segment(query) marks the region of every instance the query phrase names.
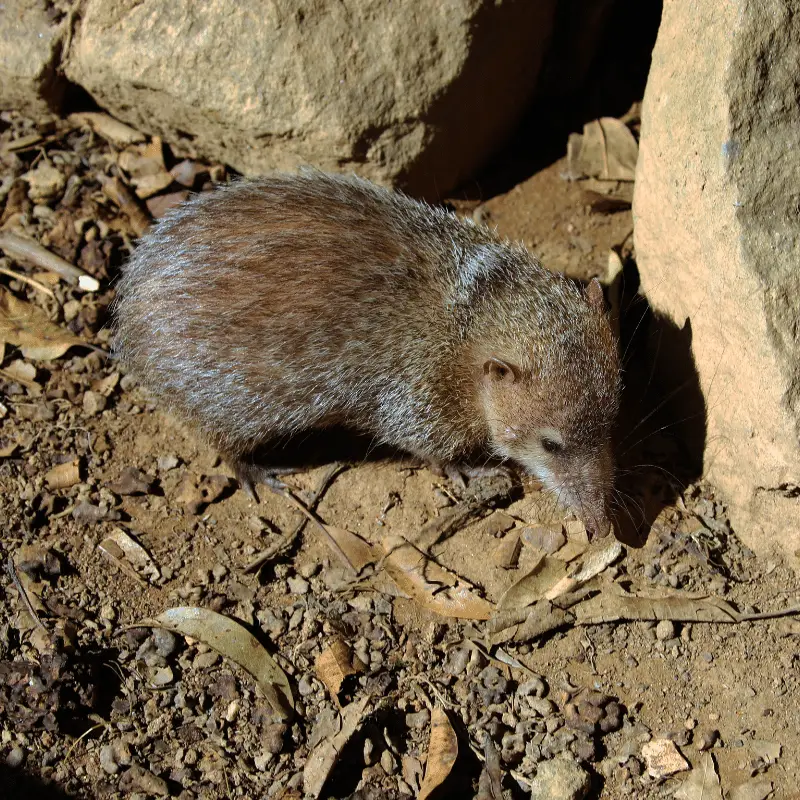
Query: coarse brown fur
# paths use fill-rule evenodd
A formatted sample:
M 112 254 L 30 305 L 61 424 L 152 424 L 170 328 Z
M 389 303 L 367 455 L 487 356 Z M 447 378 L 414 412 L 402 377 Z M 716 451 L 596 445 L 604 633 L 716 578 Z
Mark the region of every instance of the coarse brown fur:
M 124 364 L 170 408 L 191 419 L 241 474 L 247 475 L 253 452 L 263 443 L 340 423 L 434 462 L 455 463 L 480 450 L 517 462 L 551 488 L 595 530 L 608 529 L 607 507 L 613 478 L 610 434 L 619 404 L 620 370 L 617 347 L 599 297 L 544 269 L 522 246 L 502 242 L 489 230 L 360 179 L 309 171 L 230 185 L 196 197 L 161 220 L 136 248 L 118 288 L 116 348 Z

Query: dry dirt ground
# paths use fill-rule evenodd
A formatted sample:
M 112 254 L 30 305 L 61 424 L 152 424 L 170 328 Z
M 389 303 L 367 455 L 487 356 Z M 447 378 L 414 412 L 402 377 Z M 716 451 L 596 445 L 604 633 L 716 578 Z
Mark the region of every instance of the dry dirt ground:
M 100 290 L 86 293 L 6 248 L 0 265 L 40 284 L 0 274 L 8 342 L 10 308 L 23 317 L 21 346 L 6 344 L 0 365 L 0 772 L 6 797 L 184 798 L 416 797 L 444 779 L 434 797 L 474 798 L 790 798 L 800 784 L 800 627 L 793 616 L 743 621 L 734 615 L 778 611 L 799 602 L 798 578 L 784 564 L 760 559 L 741 545 L 710 485 L 682 482 L 681 452 L 665 430 L 639 443 L 625 483 L 632 517 L 643 505 L 651 525 L 630 525 L 625 546 L 610 566 L 580 587 L 571 609 L 546 606 L 540 595 L 609 542 L 588 548 L 582 530 L 534 487 L 487 480 L 462 489 L 412 463 L 384 460 L 355 463 L 335 473 L 323 466 L 286 478 L 304 503 L 323 485 L 315 511 L 336 537 L 346 530 L 379 547 L 395 536 L 418 544 L 425 571 L 399 574 L 386 549 L 354 573 L 315 524 L 299 528 L 304 518 L 286 499 L 262 490 L 259 504 L 246 497 L 210 449 L 163 412 L 106 356 L 114 279 L 142 225 L 110 179 L 152 194 L 145 207 L 158 216 L 175 193 L 227 179 L 222 169 L 189 163 L 163 176 L 181 160 L 151 143 L 123 145 L 117 133 L 98 134 L 85 124 L 35 124 L 6 113 L 0 117 L 0 204 L 2 231 L 25 235 L 97 278 Z M 456 207 L 527 243 L 551 267 L 581 277 L 606 274 L 612 246 L 630 256 L 631 212 L 602 210 L 583 182 L 567 182 L 562 160 L 503 195 L 481 203 L 454 198 Z M 240 621 L 289 678 L 295 714 L 282 720 L 250 674 L 202 640 L 135 624 L 177 606 L 198 606 Z M 487 609 L 502 601 L 518 617 L 506 634 L 491 636 L 492 622 L 436 614 L 453 594 L 434 562 L 470 584 L 462 609 Z M 131 555 L 106 542 L 111 534 L 144 547 L 158 571 L 136 572 Z M 558 624 L 523 629 L 534 608 Z M 620 612 L 620 597 L 632 598 L 644 621 Z M 37 308 L 60 327 L 47 343 Z M 606 605 L 587 618 L 576 610 L 600 598 Z M 34 346 L 59 350 L 59 342 L 71 346 L 47 361 Z M 257 554 L 272 550 L 261 569 L 247 571 Z M 614 197 L 630 199 L 631 186 L 613 185 Z M 65 329 L 89 346 L 64 339 Z

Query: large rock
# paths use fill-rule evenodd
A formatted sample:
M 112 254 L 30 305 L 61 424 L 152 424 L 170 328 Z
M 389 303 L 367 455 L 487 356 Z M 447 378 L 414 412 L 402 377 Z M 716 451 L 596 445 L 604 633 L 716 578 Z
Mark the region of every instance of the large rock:
M 411 0 L 407 2 L 321 0 L 244 3 L 234 0 L 86 0 L 66 64 L 67 77 L 87 89 L 104 109 L 142 130 L 188 146 L 201 155 L 225 161 L 248 175 L 310 163 L 326 169 L 351 170 L 381 182 L 396 182 L 419 194 L 437 195 L 471 174 L 515 123 L 534 87 L 552 24 L 556 0 L 531 3 L 526 0 Z
M 635 245 L 644 288 L 654 309 L 666 312 L 680 326 L 690 319 L 694 357 L 708 407 L 704 471 L 726 498 L 737 533 L 753 547 L 763 550 L 778 546 L 788 553 L 800 556 L 800 205 L 800 111 L 797 76 L 800 59 L 800 16 L 797 5 L 779 0 L 666 0 L 644 100 L 642 133 L 634 200 Z
M 58 109 L 64 94 L 66 82 L 58 71 L 63 36 L 67 26 L 67 19 L 61 17 L 46 0 L 8 0 L 0 5 L 0 109 L 13 108 L 34 117 Z

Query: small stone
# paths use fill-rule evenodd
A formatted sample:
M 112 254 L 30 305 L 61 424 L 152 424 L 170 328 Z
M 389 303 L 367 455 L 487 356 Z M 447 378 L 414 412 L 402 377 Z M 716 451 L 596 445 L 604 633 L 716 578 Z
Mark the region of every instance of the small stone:
M 676 630 L 674 622 L 671 620 L 665 619 L 658 622 L 656 626 L 656 638 L 660 641 L 664 641 L 675 638 L 676 634 Z
M 713 655 L 712 653 L 707 651 L 703 651 L 700 655 L 703 660 L 707 663 L 711 663 L 713 660 Z
M 168 666 L 163 666 L 165 667 L 158 668 L 154 674 L 151 681 L 153 686 L 158 687 L 162 687 L 168 685 L 173 682 L 174 678 L 173 670 Z
M 168 786 L 165 780 L 155 775 L 150 771 L 138 765 L 132 765 L 121 777 L 119 784 L 120 790 L 129 792 L 138 790 L 146 794 L 160 796 L 167 796 L 169 792 Z
M 117 618 L 116 609 L 110 604 L 107 603 L 101 606 L 99 615 L 101 617 L 99 618 L 112 622 Z
M 194 657 L 192 664 L 193 668 L 198 669 L 208 669 L 215 665 L 219 660 L 220 656 L 214 651 L 208 651 L 210 652 L 200 653 Z
M 226 710 L 225 714 L 225 718 L 228 723 L 233 723 L 236 719 L 239 713 L 241 705 L 238 700 L 232 700 L 229 704 Z
M 587 796 L 590 788 L 590 776 L 572 757 L 558 757 L 540 763 L 537 768 L 536 775 L 530 783 L 530 800 L 581 800 Z
M 381 753 L 380 764 L 384 771 L 388 775 L 392 775 L 397 769 L 397 762 L 390 750 L 386 749 Z
M 225 565 L 220 563 L 216 563 L 212 568 L 212 575 L 215 582 L 219 582 L 223 580 L 228 573 L 228 569 Z
M 298 683 L 298 692 L 301 696 L 306 697 L 314 693 L 315 691 L 315 684 L 313 676 L 309 673 L 305 673 L 300 679 Z
M 668 739 L 655 739 L 643 745 L 641 753 L 651 777 L 660 779 L 688 769 L 689 765 L 674 743 Z
M 107 398 L 99 393 L 89 390 L 83 393 L 82 405 L 84 413 L 89 416 L 93 416 L 98 414 L 105 410 L 107 403 Z
M 117 773 L 119 770 L 119 764 L 117 763 L 113 747 L 109 744 L 101 747 L 99 754 L 99 760 L 101 768 L 108 774 L 112 775 Z
M 717 741 L 719 737 L 719 731 L 715 729 L 710 730 L 706 729 L 698 732 L 695 736 L 695 743 L 698 750 L 703 751 L 711 749 Z
M 166 472 L 176 468 L 180 462 L 176 455 L 167 455 L 157 458 L 157 466 L 159 471 Z
M 133 466 L 127 466 L 122 471 L 118 480 L 109 484 L 108 488 L 116 494 L 126 496 L 149 494 L 152 484 L 152 480 L 142 472 Z
M 178 639 L 172 632 L 162 628 L 154 628 L 151 635 L 157 653 L 164 658 L 168 658 L 176 651 L 178 644 Z
M 406 714 L 405 721 L 408 728 L 413 729 L 422 729 L 426 728 L 430 722 L 430 713 L 428 709 L 421 709 L 420 711 Z
M 285 734 L 287 729 L 285 724 L 279 723 L 275 723 L 265 727 L 262 736 L 262 746 L 267 752 L 273 755 L 278 755 L 283 751 Z
M 66 183 L 65 175 L 43 158 L 38 164 L 36 168 L 24 174 L 22 178 L 28 185 L 28 195 L 33 204 L 45 204 L 55 199 L 63 193 Z
M 25 758 L 25 752 L 22 748 L 17 746 L 11 750 L 6 758 L 6 765 L 12 768 L 17 768 L 22 764 Z
M 301 577 L 289 577 L 287 580 L 289 591 L 294 594 L 301 595 L 308 593 L 310 586 L 308 581 Z

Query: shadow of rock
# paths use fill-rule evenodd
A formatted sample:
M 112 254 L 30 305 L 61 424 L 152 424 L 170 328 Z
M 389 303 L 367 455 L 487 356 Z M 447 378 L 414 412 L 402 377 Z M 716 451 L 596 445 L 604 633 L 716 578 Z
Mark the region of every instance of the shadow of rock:
M 40 779 L 27 774 L 21 768 L 12 768 L 0 762 L 0 786 L 2 786 L 2 797 L 6 800 L 65 800 L 70 796 L 57 787 L 44 782 Z
M 653 310 L 644 296 L 639 293 L 639 274 L 634 262 L 628 262 L 622 274 L 620 328 L 620 338 L 624 370 L 624 387 L 621 413 L 615 443 L 618 464 L 616 529 L 621 540 L 631 546 L 642 547 L 661 509 L 675 502 L 682 489 L 702 475 L 706 433 L 706 406 L 692 352 L 692 331 L 689 319 L 682 328 Z

